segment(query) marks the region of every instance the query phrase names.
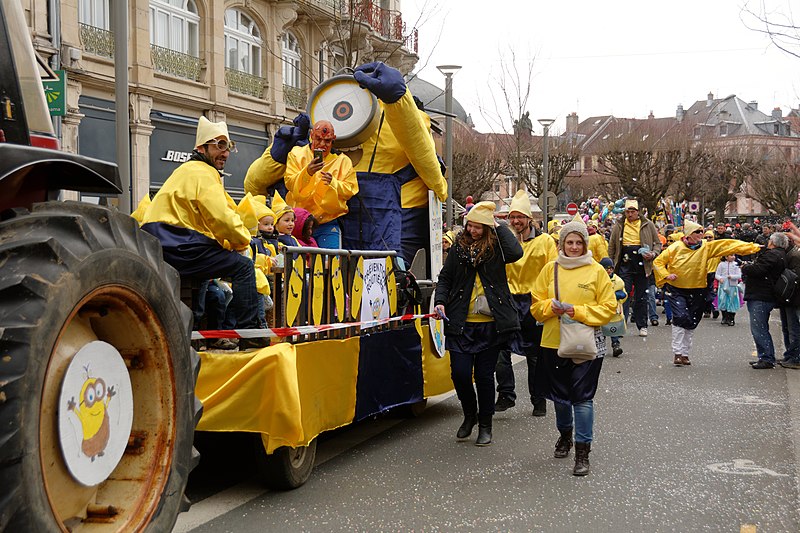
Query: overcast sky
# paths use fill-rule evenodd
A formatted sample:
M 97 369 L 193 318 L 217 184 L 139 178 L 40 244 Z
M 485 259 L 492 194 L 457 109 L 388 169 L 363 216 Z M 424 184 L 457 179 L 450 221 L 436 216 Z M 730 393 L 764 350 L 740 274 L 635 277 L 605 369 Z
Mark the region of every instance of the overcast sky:
M 528 108 L 537 134 L 542 132 L 536 118 L 555 118 L 553 133 L 563 132 L 567 115 L 575 110 L 581 120 L 591 116 L 611 114 L 628 118 L 646 118 L 651 111 L 658 117 L 674 116 L 678 103 L 687 108 L 713 91 L 716 98 L 735 94 L 746 102 L 757 101 L 759 109 L 769 114 L 774 107 L 781 107 L 784 115 L 800 105 L 800 60 L 773 47 L 767 36 L 747 28 L 739 17 L 743 0 L 677 0 L 663 1 L 627 0 L 493 0 L 403 0 L 402 6 L 405 24 L 419 27 L 419 77 L 444 88 L 444 77 L 435 66 L 454 63 L 464 67 L 454 77 L 454 96 L 473 117 L 478 131 L 500 131 L 495 113 L 479 109 L 493 107 L 492 100 L 504 100 L 492 79 L 500 76 L 500 58 L 510 61 L 509 47 L 515 50 L 521 76 L 526 77 L 528 61 L 533 60 L 533 76 Z M 796 0 L 763 0 L 770 6 L 784 10 L 793 2 L 800 24 L 800 3 Z

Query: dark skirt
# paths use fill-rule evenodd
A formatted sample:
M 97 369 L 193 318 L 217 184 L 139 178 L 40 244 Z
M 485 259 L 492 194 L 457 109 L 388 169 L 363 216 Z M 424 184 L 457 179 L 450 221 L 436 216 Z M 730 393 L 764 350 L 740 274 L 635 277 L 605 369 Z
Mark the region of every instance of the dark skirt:
M 565 359 L 558 356 L 557 350 L 543 347 L 536 369 L 536 389 L 538 394 L 555 402 L 569 405 L 590 400 L 594 398 L 597 388 L 603 361 L 603 356 L 577 365 L 570 359 Z
M 461 335 L 446 335 L 446 349 L 468 354 L 473 354 L 481 352 L 498 345 L 499 341 L 499 336 L 496 330 L 496 325 L 494 321 L 488 322 L 466 322 L 463 331 Z

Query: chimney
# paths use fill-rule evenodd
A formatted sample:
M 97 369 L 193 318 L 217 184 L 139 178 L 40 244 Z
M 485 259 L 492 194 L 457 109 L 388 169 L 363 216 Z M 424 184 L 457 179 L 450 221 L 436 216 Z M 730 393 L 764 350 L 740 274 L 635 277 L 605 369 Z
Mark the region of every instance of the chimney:
M 579 122 L 577 112 L 573 112 L 567 116 L 566 121 L 566 133 L 577 133 L 578 126 Z
M 778 120 L 782 119 L 782 111 L 780 107 L 775 107 L 773 110 L 771 115 L 773 119 Z
M 650 112 L 648 116 L 648 119 L 654 119 L 654 115 L 652 110 L 650 110 Z
M 748 107 L 749 107 L 753 110 L 758 110 L 758 102 L 754 100 L 753 100 L 748 103 Z
M 676 112 L 676 118 L 678 122 L 682 122 L 685 116 L 685 112 L 683 107 L 682 104 L 678 104 Z
M 707 96 L 707 107 L 711 107 L 713 104 L 714 96 L 712 92 L 709 92 Z

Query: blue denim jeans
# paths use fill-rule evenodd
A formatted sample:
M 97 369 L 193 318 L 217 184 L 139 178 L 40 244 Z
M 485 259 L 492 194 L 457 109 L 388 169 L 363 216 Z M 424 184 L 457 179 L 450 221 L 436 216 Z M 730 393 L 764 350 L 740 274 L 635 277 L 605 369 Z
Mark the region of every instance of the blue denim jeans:
M 656 295 L 657 289 L 654 284 L 648 287 L 648 306 L 649 316 L 650 320 L 658 320 L 659 317 L 657 312 L 656 299 Z
M 772 302 L 756 300 L 750 300 L 746 302 L 750 320 L 750 328 L 756 347 L 759 361 L 764 361 L 768 363 L 775 364 L 775 353 L 773 341 L 769 329 L 769 315 L 776 305 Z
M 781 307 L 779 309 L 785 350 L 783 356 L 783 362 L 800 363 L 800 320 L 798 317 L 798 308 L 792 307 Z
M 571 404 L 566 404 L 559 402 L 553 402 L 556 416 L 556 425 L 558 430 L 567 430 L 573 427 L 573 411 L 574 416 L 575 442 L 584 443 L 591 443 L 593 439 L 593 422 L 594 418 L 593 405 L 593 400 L 588 400 L 583 402 Z

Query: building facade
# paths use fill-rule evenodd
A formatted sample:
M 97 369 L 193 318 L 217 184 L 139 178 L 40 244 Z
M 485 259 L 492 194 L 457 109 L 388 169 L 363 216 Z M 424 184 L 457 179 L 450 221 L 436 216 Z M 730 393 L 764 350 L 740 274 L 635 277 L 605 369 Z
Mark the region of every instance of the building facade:
M 146 194 L 157 189 L 193 149 L 196 123 L 201 114 L 213 121 L 226 121 L 239 149 L 226 164 L 226 188 L 235 196 L 242 194 L 244 176 L 251 162 L 261 155 L 278 128 L 305 110 L 308 97 L 318 84 L 345 68 L 380 59 L 407 74 L 416 63 L 416 33 L 404 27 L 398 0 L 128 0 L 128 60 L 132 198 L 135 204 Z M 112 0 L 22 0 L 36 50 L 55 68 L 65 70 L 67 78 L 67 113 L 60 121 L 61 146 L 63 150 L 115 161 L 115 59 Z

